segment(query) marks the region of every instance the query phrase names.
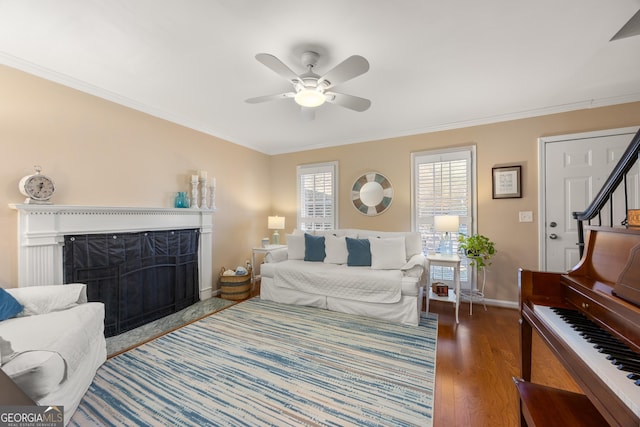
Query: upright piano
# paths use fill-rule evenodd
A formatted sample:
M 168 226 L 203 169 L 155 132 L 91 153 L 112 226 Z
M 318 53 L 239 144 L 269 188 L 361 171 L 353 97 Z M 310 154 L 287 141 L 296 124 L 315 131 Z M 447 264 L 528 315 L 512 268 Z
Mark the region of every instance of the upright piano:
M 521 379 L 514 379 L 520 395 L 521 425 L 636 426 L 640 426 L 640 229 L 587 226 L 584 252 L 580 262 L 568 273 L 539 272 L 520 269 L 518 278 L 521 320 Z M 531 383 L 532 330 L 537 332 L 580 387 L 584 394 L 576 394 Z

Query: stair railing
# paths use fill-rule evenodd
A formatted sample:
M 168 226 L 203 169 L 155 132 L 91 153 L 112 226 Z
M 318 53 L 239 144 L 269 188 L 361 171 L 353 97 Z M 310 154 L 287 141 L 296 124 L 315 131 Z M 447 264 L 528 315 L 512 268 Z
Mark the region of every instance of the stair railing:
M 582 257 L 584 249 L 584 221 L 588 224 L 597 216 L 599 221 L 599 225 L 602 225 L 601 212 L 609 201 L 609 226 L 613 228 L 614 216 L 613 208 L 614 204 L 613 201 L 614 193 L 622 183 L 624 186 L 624 205 L 625 207 L 624 218 L 619 225 L 626 225 L 628 220 L 627 216 L 628 210 L 627 175 L 638 160 L 640 152 L 640 129 L 636 134 L 616 165 L 605 183 L 589 206 L 583 212 L 574 212 L 573 217 L 577 220 L 578 242 L 580 257 Z

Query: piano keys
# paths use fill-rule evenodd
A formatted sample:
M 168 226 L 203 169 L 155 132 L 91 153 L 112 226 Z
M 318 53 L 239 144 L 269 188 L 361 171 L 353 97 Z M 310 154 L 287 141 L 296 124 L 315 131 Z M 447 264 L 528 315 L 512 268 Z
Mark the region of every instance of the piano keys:
M 566 274 L 520 270 L 519 277 L 521 323 L 521 373 L 523 381 L 516 382 L 521 395 L 522 423 L 535 423 L 532 413 L 544 417 L 545 411 L 535 411 L 536 402 L 527 398 L 526 387 L 531 378 L 531 350 L 533 329 L 537 332 L 581 388 L 588 403 L 601 415 L 607 425 L 619 426 L 640 425 L 640 386 L 635 384 L 640 350 L 640 309 L 634 299 L 640 289 L 640 278 L 638 262 L 640 253 L 640 229 L 597 227 L 587 227 L 587 238 L 584 254 L 578 265 Z M 570 317 L 579 312 L 578 318 L 586 318 L 589 322 L 587 327 L 609 340 L 599 351 L 561 316 Z M 574 425 L 594 421 L 584 419 L 587 412 L 567 402 L 566 410 L 575 421 Z M 626 371 L 617 368 L 608 358 L 623 358 Z M 557 390 L 544 388 L 544 393 L 554 394 Z
M 585 362 L 608 386 L 632 411 L 636 416 L 640 418 L 640 387 L 635 384 L 635 381 L 627 377 L 628 372 L 619 369 L 611 361 L 607 359 L 607 354 L 599 351 L 594 345 L 582 336 L 573 328 L 571 324 L 566 322 L 554 308 L 546 306 L 534 306 L 534 311 L 541 320 L 554 332 L 563 338 L 567 343 Z
M 580 312 L 572 310 L 552 307 L 551 309 L 555 315 L 559 316 L 576 333 L 585 341 L 592 345 L 592 348 L 601 354 L 615 366 L 619 370 L 625 372 L 628 379 L 633 380 L 636 386 L 640 386 L 640 381 L 635 381 L 640 375 L 640 354 L 634 352 L 622 342 L 604 330 L 599 327 Z

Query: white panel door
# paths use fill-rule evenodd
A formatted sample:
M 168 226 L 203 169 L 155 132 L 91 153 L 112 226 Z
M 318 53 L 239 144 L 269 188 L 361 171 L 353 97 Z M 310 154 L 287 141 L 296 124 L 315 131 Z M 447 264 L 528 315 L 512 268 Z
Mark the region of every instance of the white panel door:
M 613 130 L 608 135 L 600 132 L 590 134 L 566 135 L 566 139 L 559 137 L 547 139 L 545 145 L 545 203 L 544 240 L 546 259 L 546 271 L 564 272 L 569 270 L 579 262 L 577 222 L 573 217 L 573 212 L 583 211 L 591 202 L 597 194 L 629 144 L 632 140 L 635 133 L 625 129 L 626 133 L 621 133 Z M 620 187 L 614 196 L 613 225 L 618 225 L 625 218 L 624 189 Z M 638 206 L 638 176 L 637 165 L 628 177 L 627 188 L 629 192 L 629 209 Z M 603 225 L 610 225 L 610 209 L 608 205 L 602 211 L 601 220 Z M 597 218 L 591 224 L 600 224 Z

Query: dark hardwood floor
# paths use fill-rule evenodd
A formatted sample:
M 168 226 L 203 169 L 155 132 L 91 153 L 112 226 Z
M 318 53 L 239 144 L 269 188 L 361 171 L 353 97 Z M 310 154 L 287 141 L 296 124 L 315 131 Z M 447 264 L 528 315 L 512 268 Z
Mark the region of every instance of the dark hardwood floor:
M 453 304 L 431 301 L 430 311 L 439 315 L 437 350 L 434 411 L 434 427 L 457 426 L 519 426 L 518 397 L 512 378 L 520 376 L 519 323 L 519 310 L 487 306 L 486 312 L 481 305 L 474 304 L 473 315 L 469 315 L 469 305 L 463 302 L 460 307 L 460 323 L 456 325 Z M 532 381 L 572 391 L 580 391 L 578 387 L 542 341 L 534 333 Z

